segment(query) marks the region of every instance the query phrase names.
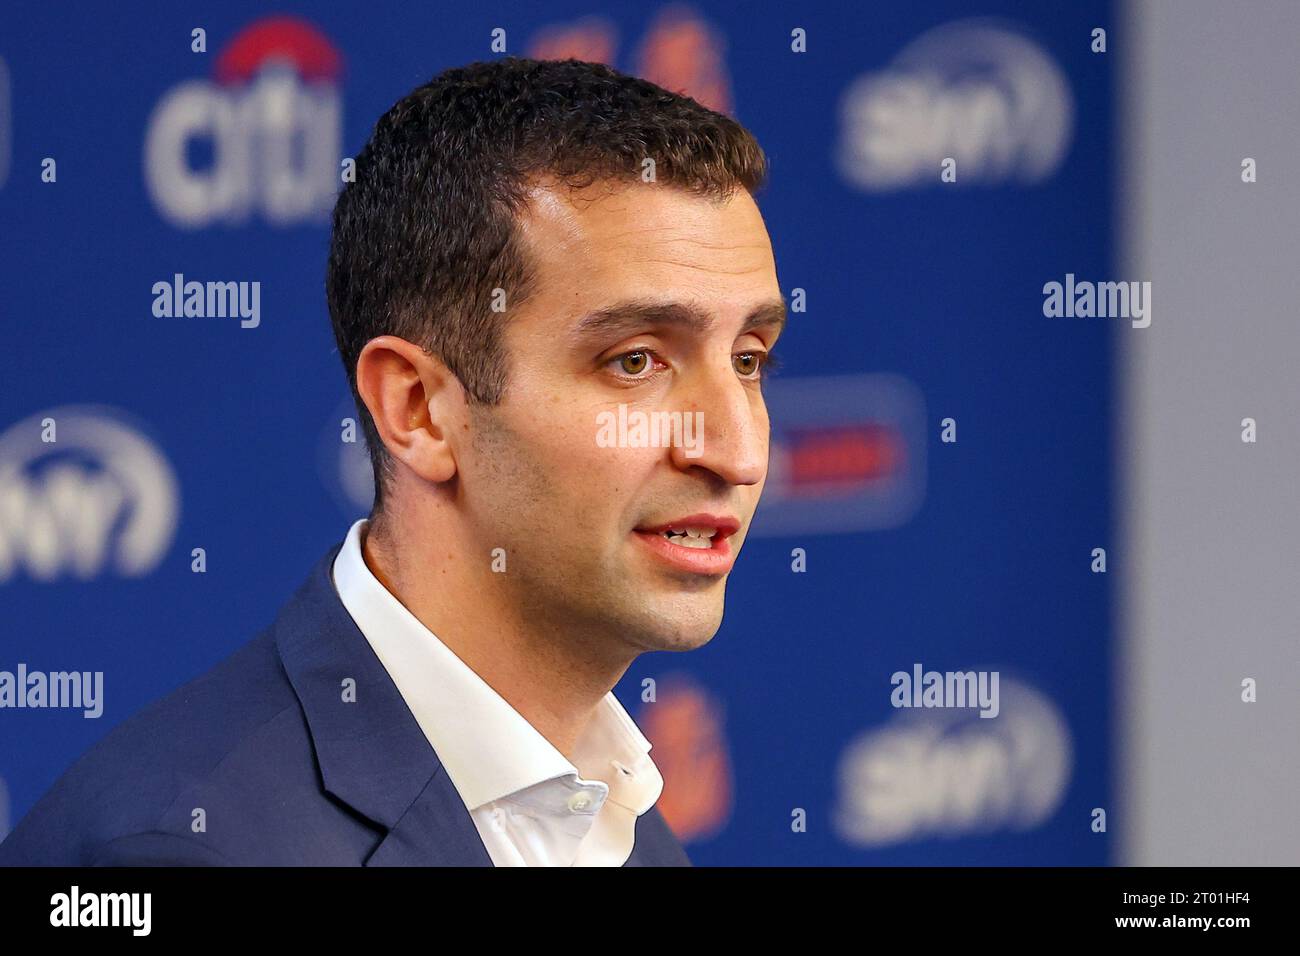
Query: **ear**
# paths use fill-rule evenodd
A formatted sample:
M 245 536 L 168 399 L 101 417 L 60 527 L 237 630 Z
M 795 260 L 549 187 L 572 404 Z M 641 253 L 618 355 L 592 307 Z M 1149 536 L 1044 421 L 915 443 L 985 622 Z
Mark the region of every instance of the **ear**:
M 403 463 L 420 478 L 431 483 L 447 482 L 456 474 L 456 450 L 451 442 L 464 429 L 465 397 L 460 382 L 438 357 L 401 338 L 385 334 L 367 342 L 357 361 L 357 388 L 389 453 L 395 461 Z

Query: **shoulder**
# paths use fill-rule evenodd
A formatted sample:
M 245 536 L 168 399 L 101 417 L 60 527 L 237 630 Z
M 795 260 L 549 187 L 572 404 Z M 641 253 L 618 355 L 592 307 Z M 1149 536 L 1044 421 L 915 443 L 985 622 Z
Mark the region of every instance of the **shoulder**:
M 319 798 L 310 735 L 268 629 L 206 672 L 121 723 L 82 756 L 56 782 L 0 846 L 0 864 L 81 865 L 152 856 L 193 857 L 202 862 L 220 861 L 233 819 L 244 819 L 250 807 L 265 803 L 280 804 L 307 789 Z

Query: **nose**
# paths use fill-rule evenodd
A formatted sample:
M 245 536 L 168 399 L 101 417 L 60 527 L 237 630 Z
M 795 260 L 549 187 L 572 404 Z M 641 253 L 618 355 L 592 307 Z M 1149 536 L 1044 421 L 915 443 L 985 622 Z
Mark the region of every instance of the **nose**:
M 710 369 L 699 372 L 679 395 L 684 405 L 683 425 L 690 418 L 690 432 L 683 431 L 683 441 L 672 446 L 671 453 L 674 466 L 683 471 L 701 468 L 713 473 L 730 485 L 753 485 L 763 481 L 768 465 L 769 423 L 763 398 L 755 386 L 745 384 L 731 367 L 729 354 L 724 370 Z

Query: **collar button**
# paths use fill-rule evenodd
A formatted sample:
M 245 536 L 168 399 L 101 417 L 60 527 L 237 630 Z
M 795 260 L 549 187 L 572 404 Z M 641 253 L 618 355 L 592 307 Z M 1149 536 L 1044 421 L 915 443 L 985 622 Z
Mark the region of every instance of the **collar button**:
M 584 791 L 572 794 L 568 801 L 568 807 L 572 812 L 579 813 L 586 811 L 591 805 L 591 799 Z

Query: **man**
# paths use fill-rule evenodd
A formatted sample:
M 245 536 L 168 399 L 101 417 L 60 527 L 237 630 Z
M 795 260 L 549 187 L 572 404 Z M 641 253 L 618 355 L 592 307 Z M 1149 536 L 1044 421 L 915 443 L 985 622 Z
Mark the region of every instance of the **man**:
M 333 326 L 375 469 L 375 507 L 325 556 L 270 629 L 214 669 L 126 722 L 83 757 L 0 845 L 0 862 L 11 864 L 690 865 L 655 805 L 663 784 L 642 735 L 610 690 L 643 651 L 690 650 L 709 642 L 721 623 L 726 581 L 766 480 L 769 429 L 761 382 L 785 316 L 769 239 L 752 194 L 763 181 L 765 158 L 748 131 L 690 100 L 597 64 L 509 59 L 448 70 L 395 105 L 379 122 L 336 206 L 326 288 Z

